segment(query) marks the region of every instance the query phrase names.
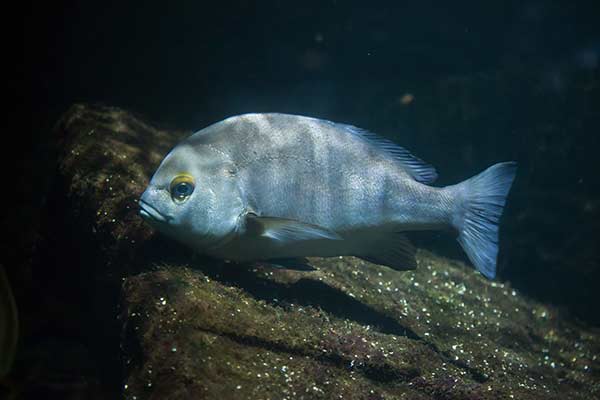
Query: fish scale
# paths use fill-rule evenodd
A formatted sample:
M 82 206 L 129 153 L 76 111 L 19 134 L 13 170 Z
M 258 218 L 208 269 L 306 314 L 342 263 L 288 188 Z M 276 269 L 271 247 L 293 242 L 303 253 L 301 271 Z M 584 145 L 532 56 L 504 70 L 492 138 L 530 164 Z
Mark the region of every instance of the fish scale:
M 477 269 L 489 278 L 495 277 L 498 248 L 498 226 L 501 213 L 516 171 L 515 162 L 499 163 L 467 181 L 441 188 L 430 186 L 438 175 L 435 168 L 389 140 L 354 126 L 297 115 L 270 113 L 266 114 L 247 114 L 226 119 L 197 132 L 179 144 L 165 157 L 141 198 L 141 215 L 157 229 L 203 253 L 240 262 L 278 260 L 277 265 L 295 265 L 281 260 L 309 257 L 354 255 L 398 270 L 415 269 L 414 248 L 401 232 L 417 230 L 456 229 L 459 242 Z M 182 180 L 182 175 L 190 179 L 175 199 L 172 193 L 174 183 Z

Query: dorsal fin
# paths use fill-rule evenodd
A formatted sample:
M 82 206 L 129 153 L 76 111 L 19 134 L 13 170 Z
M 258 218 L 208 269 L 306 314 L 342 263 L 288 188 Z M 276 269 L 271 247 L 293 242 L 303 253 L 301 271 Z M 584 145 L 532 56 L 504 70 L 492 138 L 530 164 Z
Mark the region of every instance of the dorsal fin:
M 385 138 L 371 132 L 351 125 L 334 123 L 333 124 L 341 128 L 351 134 L 359 137 L 365 140 L 374 146 L 388 154 L 401 164 L 406 170 L 412 178 L 421 183 L 426 184 L 431 184 L 437 179 L 438 175 L 434 167 L 426 162 L 415 156 L 404 148 Z

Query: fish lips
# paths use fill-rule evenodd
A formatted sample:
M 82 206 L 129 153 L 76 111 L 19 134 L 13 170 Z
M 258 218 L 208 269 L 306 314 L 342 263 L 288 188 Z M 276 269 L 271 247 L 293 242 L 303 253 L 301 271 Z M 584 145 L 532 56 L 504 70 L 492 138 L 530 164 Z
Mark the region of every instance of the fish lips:
M 168 223 L 170 219 L 169 217 L 164 215 L 151 205 L 143 200 L 140 199 L 138 203 L 140 208 L 139 212 L 142 217 L 147 221 L 151 223 Z

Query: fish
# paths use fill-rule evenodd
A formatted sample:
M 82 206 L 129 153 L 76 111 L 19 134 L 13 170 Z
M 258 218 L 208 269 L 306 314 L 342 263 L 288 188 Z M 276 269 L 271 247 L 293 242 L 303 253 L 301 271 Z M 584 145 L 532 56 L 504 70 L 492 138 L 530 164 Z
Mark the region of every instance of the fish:
M 354 126 L 305 116 L 276 113 L 252 113 L 230 117 L 200 130 L 178 143 L 162 160 L 138 202 L 141 217 L 157 230 L 203 254 L 240 263 L 261 262 L 280 268 L 311 270 L 306 257 L 353 256 L 400 271 L 416 269 L 416 249 L 407 238 L 406 232 L 428 230 L 454 230 L 457 234 L 457 240 L 476 269 L 489 279 L 495 278 L 498 252 L 499 223 L 508 193 L 515 177 L 517 164 L 512 161 L 495 164 L 479 174 L 458 184 L 442 187 L 432 186 L 438 175 L 434 167 L 388 139 Z

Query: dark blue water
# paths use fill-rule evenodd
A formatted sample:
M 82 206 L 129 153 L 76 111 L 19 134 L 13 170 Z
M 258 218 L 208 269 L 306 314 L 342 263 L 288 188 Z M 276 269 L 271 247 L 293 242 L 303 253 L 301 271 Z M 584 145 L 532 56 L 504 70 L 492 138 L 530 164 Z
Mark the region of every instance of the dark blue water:
M 526 295 L 562 307 L 574 316 L 594 325 L 599 324 L 597 283 L 600 279 L 600 253 L 596 242 L 600 234 L 600 160 L 598 156 L 600 121 L 600 3 L 592 1 L 412 2 L 325 1 L 315 2 L 188 2 L 176 5 L 91 2 L 31 6 L 24 18 L 25 105 L 30 114 L 19 137 L 26 151 L 17 165 L 18 176 L 36 184 L 17 187 L 15 213 L 2 217 L 16 226 L 15 243 L 8 243 L 5 255 L 26 258 L 33 235 L 28 227 L 45 199 L 37 193 L 52 185 L 44 173 L 52 161 L 48 151 L 51 127 L 65 110 L 74 102 L 89 102 L 121 107 L 168 128 L 195 130 L 237 113 L 274 111 L 307 115 L 353 124 L 391 138 L 438 168 L 440 185 L 458 182 L 494 163 L 507 160 L 518 160 L 519 170 L 501 226 L 499 281 L 509 281 Z M 446 256 L 465 259 L 457 245 L 444 234 L 416 235 L 416 243 Z M 16 291 L 26 293 L 28 278 L 13 272 L 24 285 Z M 15 80 L 11 86 L 22 95 L 23 87 Z
M 596 2 L 516 1 L 498 3 L 404 4 L 393 2 L 378 6 L 359 2 L 324 1 L 311 4 L 261 4 L 240 1 L 224 6 L 203 3 L 172 6 L 157 4 L 140 6 L 102 3 L 65 3 L 65 7 L 31 8 L 25 20 L 25 55 L 32 113 L 32 130 L 24 138 L 38 157 L 44 158 L 45 131 L 72 102 L 99 102 L 128 109 L 166 126 L 196 130 L 230 115 L 246 112 L 277 111 L 308 115 L 355 124 L 396 140 L 438 168 L 441 184 L 455 183 L 498 161 L 517 159 L 520 169 L 503 224 L 500 276 L 544 300 L 568 305 L 576 314 L 599 321 L 590 306 L 595 298 L 591 284 L 598 281 L 600 268 L 594 237 L 598 235 L 599 205 L 598 158 L 600 35 Z M 425 238 L 434 249 L 461 257 L 453 242 Z M 408 95 L 413 101 L 404 105 L 401 98 Z

